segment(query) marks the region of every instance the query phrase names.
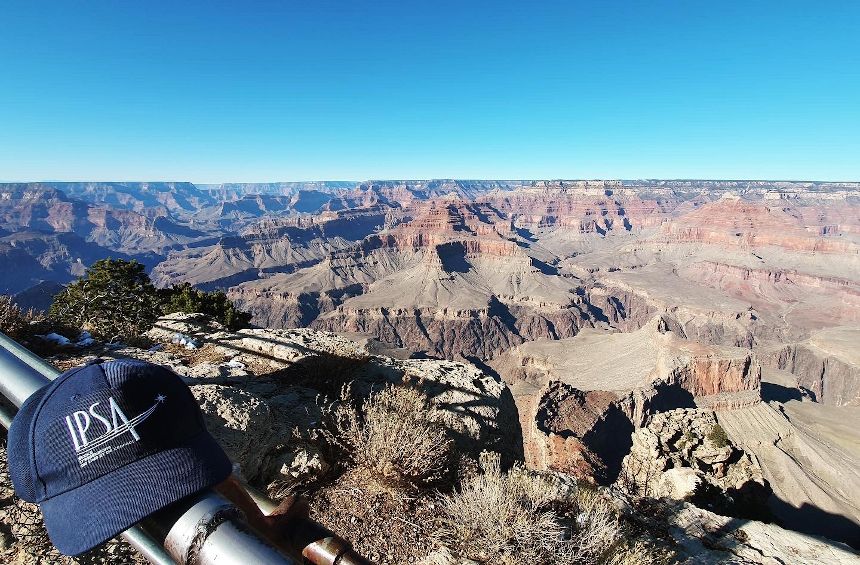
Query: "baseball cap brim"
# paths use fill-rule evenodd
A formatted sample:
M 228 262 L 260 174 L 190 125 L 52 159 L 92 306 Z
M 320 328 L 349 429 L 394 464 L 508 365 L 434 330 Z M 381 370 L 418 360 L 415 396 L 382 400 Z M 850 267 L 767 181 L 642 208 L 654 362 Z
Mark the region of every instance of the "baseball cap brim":
M 86 484 L 46 500 L 40 504 L 44 520 L 50 539 L 60 552 L 67 555 L 77 555 L 91 549 L 122 532 L 152 513 L 182 498 L 226 480 L 231 473 L 232 465 L 220 446 L 208 432 L 204 430 L 176 446 L 138 460 Z

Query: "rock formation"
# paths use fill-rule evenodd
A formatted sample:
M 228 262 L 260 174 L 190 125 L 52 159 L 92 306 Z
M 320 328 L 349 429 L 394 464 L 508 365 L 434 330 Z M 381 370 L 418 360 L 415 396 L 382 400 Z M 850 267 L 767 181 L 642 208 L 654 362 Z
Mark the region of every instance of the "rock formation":
M 678 500 L 696 501 L 700 505 L 718 506 L 722 512 L 745 517 L 768 517 L 760 511 L 771 492 L 764 479 L 762 470 L 754 456 L 737 448 L 727 436 L 711 412 L 693 409 L 679 409 L 654 415 L 646 426 L 633 433 L 630 453 L 624 457 L 618 483 L 620 488 L 637 496 L 666 497 Z
M 860 548 L 860 507 L 856 494 L 860 488 L 860 472 L 856 463 L 860 450 L 860 434 L 856 431 L 860 411 L 855 407 L 830 407 L 811 402 L 789 401 L 784 405 L 773 402 L 718 413 L 717 419 L 732 440 L 743 449 L 755 455 L 762 468 L 764 477 L 775 492 L 768 502 L 768 507 L 786 527 L 847 542 Z
M 838 327 L 817 331 L 809 339 L 799 343 L 773 346 L 761 355 L 763 364 L 792 373 L 796 378 L 796 385 L 810 392 L 813 399 L 824 404 L 836 406 L 851 405 L 860 407 L 860 350 L 856 347 L 860 340 L 860 327 Z
M 141 259 L 161 286 L 187 281 L 204 290 L 222 289 L 263 328 L 311 328 L 360 336 L 408 355 L 469 361 L 508 382 L 504 413 L 514 413 L 507 390 L 515 397 L 523 436 L 526 459 L 536 467 L 555 467 L 613 480 L 630 445 L 630 433 L 662 411 L 697 406 L 739 419 L 734 435 L 757 423 L 760 396 L 809 432 L 808 444 L 826 455 L 796 459 L 758 455 L 767 478 L 796 463 L 803 478 L 783 496 L 796 508 L 808 504 L 841 516 L 853 516 L 852 505 L 809 486 L 825 475 L 827 485 L 842 484 L 823 467 L 827 457 L 836 457 L 833 467 L 847 472 L 840 461 L 858 461 L 834 415 L 856 424 L 860 376 L 856 351 L 860 313 L 860 190 L 858 183 L 801 183 L 754 181 L 476 181 L 438 180 L 195 186 L 184 183 L 56 183 L 0 185 L 0 261 L 6 266 L 0 289 L 16 292 L 44 281 L 70 282 L 92 261 L 108 256 Z M 325 453 L 297 455 L 282 433 L 267 450 L 270 458 L 247 464 L 262 477 L 304 460 L 323 470 Z M 205 362 L 186 371 L 206 376 L 206 385 L 227 387 L 242 369 Z M 282 386 L 268 377 L 242 388 L 272 409 L 270 387 Z M 783 427 L 766 419 L 772 432 L 761 445 L 790 445 Z M 396 380 L 407 370 L 400 360 L 394 369 L 378 360 L 366 363 Z M 282 395 L 302 397 L 314 388 L 301 381 Z M 840 456 L 820 446 L 832 441 L 849 452 Z M 761 369 L 776 381 L 757 385 Z M 839 435 L 814 424 L 829 421 Z
M 609 334 L 594 330 L 584 331 L 574 338 L 554 341 L 542 340 L 527 343 L 512 349 L 490 363 L 509 385 L 517 402 L 524 437 L 526 459 L 533 467 L 566 470 L 581 468 L 587 474 L 606 464 L 605 480 L 614 480 L 620 470 L 620 463 L 630 446 L 630 432 L 644 425 L 656 412 L 697 405 L 716 410 L 752 405 L 759 402 L 761 370 L 754 353 L 744 349 L 701 345 L 678 337 L 670 331 L 664 317 L 657 316 L 646 326 L 632 333 Z
M 173 314 L 159 319 L 148 335 L 155 340 L 168 343 L 178 332 L 192 338 L 215 359 L 188 366 L 182 363 L 182 357 L 163 351 L 143 351 L 132 348 L 105 350 L 108 357 L 135 356 L 167 365 L 186 377 L 217 437 L 248 479 L 261 484 L 289 484 L 322 475 L 333 463 L 310 438 L 320 425 L 325 402 L 322 397 L 337 398 L 342 384 L 350 383 L 353 394 L 365 396 L 386 383 L 405 383 L 419 387 L 433 403 L 443 408 L 446 425 L 461 451 L 475 456 L 487 448 L 505 454 L 509 460 L 521 457 L 522 451 L 515 406 L 506 386 L 498 379 L 488 376 L 470 364 L 426 359 L 401 360 L 371 354 L 365 346 L 333 334 L 306 329 L 284 330 L 251 329 L 227 333 L 201 315 Z

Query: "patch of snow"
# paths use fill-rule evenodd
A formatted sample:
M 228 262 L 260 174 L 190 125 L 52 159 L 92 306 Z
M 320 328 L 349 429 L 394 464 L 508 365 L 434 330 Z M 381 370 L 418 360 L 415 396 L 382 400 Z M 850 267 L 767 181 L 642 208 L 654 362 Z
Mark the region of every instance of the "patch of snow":
M 175 344 L 184 345 L 187 350 L 191 350 L 199 348 L 197 342 L 193 339 L 181 333 L 176 333 L 172 339 L 172 343 Z
M 46 341 L 52 341 L 60 345 L 65 345 L 70 343 L 69 339 L 63 336 L 56 333 L 51 333 L 41 336 L 37 336 Z

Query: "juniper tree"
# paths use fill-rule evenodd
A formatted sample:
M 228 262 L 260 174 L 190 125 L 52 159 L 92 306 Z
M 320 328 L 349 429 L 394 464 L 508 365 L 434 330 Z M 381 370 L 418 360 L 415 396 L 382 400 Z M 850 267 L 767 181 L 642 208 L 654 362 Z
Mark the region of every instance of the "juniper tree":
M 248 327 L 251 318 L 250 314 L 236 308 L 223 291 L 219 290 L 208 292 L 193 288 L 188 282 L 161 291 L 163 302 L 163 310 L 165 314 L 176 312 L 195 313 L 201 313 L 211 316 L 230 330 L 235 330 Z
M 160 298 L 157 289 L 152 285 L 143 265 L 134 260 L 129 261 L 109 258 L 97 261 L 85 271 L 85 275 L 69 285 L 57 295 L 50 309 L 50 315 L 54 320 L 73 327 L 89 331 L 97 338 L 112 341 L 133 339 L 151 327 L 162 311 Z

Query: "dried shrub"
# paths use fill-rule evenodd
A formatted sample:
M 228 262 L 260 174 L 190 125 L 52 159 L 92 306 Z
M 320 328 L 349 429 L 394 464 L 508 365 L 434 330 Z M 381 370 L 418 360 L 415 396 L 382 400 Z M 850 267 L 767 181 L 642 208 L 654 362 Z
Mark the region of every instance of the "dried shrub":
M 366 469 L 383 482 L 412 487 L 426 487 L 437 483 L 449 476 L 454 444 L 448 437 L 442 422 L 442 413 L 429 403 L 425 395 L 416 389 L 389 385 L 384 390 L 371 394 L 365 401 L 361 410 L 356 409 L 346 388 L 341 394 L 341 403 L 327 414 L 326 426 L 330 432 L 330 439 L 344 449 L 356 464 Z
M 498 455 L 482 459 L 484 473 L 464 482 L 460 491 L 440 498 L 441 517 L 434 537 L 457 555 L 483 563 L 578 564 L 594 564 L 610 562 L 625 547 L 617 512 L 611 501 L 594 489 L 580 485 L 573 494 L 560 487 L 550 476 L 528 471 L 516 466 L 507 473 L 500 472 Z
M 575 503 L 576 517 L 572 535 L 572 547 L 569 552 L 575 563 L 599 563 L 619 539 L 621 534 L 617 511 L 610 501 L 593 489 L 582 487 L 578 489 Z
M 665 549 L 657 548 L 641 541 L 629 542 L 626 541 L 615 549 L 605 562 L 608 565 L 667 565 L 670 563 L 675 562 L 673 553 Z
M 549 509 L 553 499 L 551 486 L 538 475 L 526 473 L 501 473 L 498 456 L 482 460 L 484 472 L 463 484 L 460 491 L 440 498 L 441 511 L 440 526 L 434 534 L 437 539 L 457 554 L 484 563 L 556 563 L 565 543 L 560 541 L 565 533 L 565 528 L 556 514 Z
M 12 299 L 9 295 L 4 294 L 0 296 L 0 331 L 12 339 L 19 342 L 28 341 L 32 339 L 34 335 L 42 331 L 43 327 L 46 323 L 46 319 L 43 314 L 32 309 L 26 310 L 21 309 Z

